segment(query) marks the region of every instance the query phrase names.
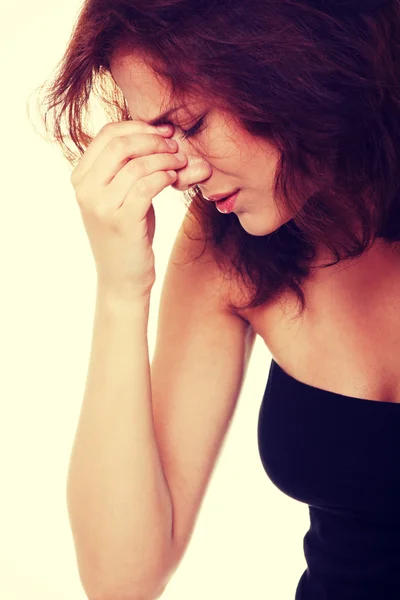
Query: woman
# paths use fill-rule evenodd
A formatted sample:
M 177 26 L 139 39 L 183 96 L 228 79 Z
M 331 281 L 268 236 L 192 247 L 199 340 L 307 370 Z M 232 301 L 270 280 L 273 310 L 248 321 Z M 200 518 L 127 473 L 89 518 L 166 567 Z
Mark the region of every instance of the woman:
M 71 459 L 68 486 L 68 505 L 82 583 L 90 599 L 159 598 L 185 553 L 216 460 L 236 406 L 256 335 L 261 335 L 273 357 L 258 424 L 259 453 L 268 476 L 284 493 L 309 505 L 311 525 L 303 543 L 308 566 L 297 587 L 296 600 L 390 600 L 400 597 L 400 383 L 398 351 L 400 340 L 400 89 L 400 11 L 397 3 L 326 0 L 217 0 L 151 0 L 86 0 L 58 73 L 42 106 L 43 114 L 53 113 L 55 137 L 74 169 L 71 178 L 96 262 L 98 286 L 92 350 L 85 395 Z M 163 286 L 156 350 L 150 371 L 147 338 L 149 303 L 155 277 L 152 243 L 156 225 L 152 199 L 169 185 L 185 193 L 189 209 L 174 245 Z M 111 121 L 94 138 L 86 131 L 85 113 L 92 90 L 102 100 Z M 79 153 L 69 150 L 61 123 L 66 114 L 66 128 Z M 218 205 L 215 196 L 231 198 Z

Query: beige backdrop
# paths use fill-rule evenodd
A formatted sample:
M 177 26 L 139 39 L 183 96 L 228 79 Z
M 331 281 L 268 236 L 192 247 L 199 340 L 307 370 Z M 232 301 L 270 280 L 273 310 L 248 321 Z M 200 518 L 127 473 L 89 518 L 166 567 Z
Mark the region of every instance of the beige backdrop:
M 66 484 L 67 468 L 84 390 L 90 348 L 95 295 L 95 267 L 70 180 L 71 169 L 57 148 L 43 141 L 28 120 L 26 108 L 31 92 L 49 77 L 63 54 L 81 3 L 75 0 L 3 2 L 0 43 L 1 77 L 1 252 L 0 335 L 1 366 L 0 389 L 1 407 L 0 432 L 0 599 L 8 600 L 86 600 L 80 583 L 66 508 Z M 162 597 L 166 600 L 226 600 L 293 600 L 297 582 L 306 566 L 303 554 L 303 537 L 308 528 L 308 508 L 284 496 L 266 477 L 257 450 L 257 421 L 272 356 L 258 338 L 234 420 L 212 480 L 190 545 L 182 564 Z M 149 331 L 150 359 L 154 350 L 160 291 L 171 246 L 186 210 L 180 194 L 170 187 L 154 200 L 158 226 L 154 242 L 157 282 L 153 291 Z M 105 124 L 99 119 L 97 131 Z

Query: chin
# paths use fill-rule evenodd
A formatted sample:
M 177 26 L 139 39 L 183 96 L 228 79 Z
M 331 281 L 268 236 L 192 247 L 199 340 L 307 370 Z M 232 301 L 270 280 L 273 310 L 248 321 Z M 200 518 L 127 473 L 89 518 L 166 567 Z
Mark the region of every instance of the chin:
M 256 223 L 247 223 L 243 222 L 239 219 L 242 227 L 248 234 L 256 237 L 260 237 L 268 235 L 274 232 L 275 231 L 270 228 L 266 227 L 263 227 L 262 224 L 257 225 Z
M 237 217 L 238 217 L 241 226 L 248 234 L 256 237 L 260 237 L 272 234 L 282 227 L 286 222 L 275 223 L 269 222 L 257 216 L 248 213 L 242 212 L 244 213 L 238 213 Z

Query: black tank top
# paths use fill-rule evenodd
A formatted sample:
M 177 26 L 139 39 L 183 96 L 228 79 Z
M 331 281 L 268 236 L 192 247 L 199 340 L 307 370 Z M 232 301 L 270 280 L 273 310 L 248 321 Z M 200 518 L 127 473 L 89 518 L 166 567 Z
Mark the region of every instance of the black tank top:
M 295 600 L 400 600 L 400 404 L 359 399 L 319 389 L 300 382 L 289 375 L 272 359 L 268 381 L 259 414 L 258 429 L 258 447 L 263 466 L 271 481 L 286 495 L 309 506 L 310 527 L 304 538 L 303 546 L 307 566 L 297 586 Z

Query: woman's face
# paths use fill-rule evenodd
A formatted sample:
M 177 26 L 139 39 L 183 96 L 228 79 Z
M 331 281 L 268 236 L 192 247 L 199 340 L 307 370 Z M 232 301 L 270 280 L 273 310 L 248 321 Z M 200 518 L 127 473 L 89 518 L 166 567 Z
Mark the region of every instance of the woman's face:
M 187 158 L 187 165 L 177 171 L 178 177 L 173 187 L 178 190 L 184 191 L 197 185 L 206 197 L 222 194 L 226 195 L 240 189 L 234 211 L 242 227 L 251 235 L 262 236 L 274 232 L 294 216 L 284 212 L 283 216 L 279 215 L 272 193 L 272 187 L 279 156 L 277 149 L 267 142 L 254 137 L 240 127 L 231 116 L 212 106 L 212 99 L 195 99 L 189 107 L 194 119 L 183 106 L 165 120 L 174 126 L 173 138 L 177 141 L 180 150 Z M 171 96 L 167 84 L 158 80 L 139 56 L 120 52 L 111 59 L 111 72 L 126 101 L 132 119 L 148 122 L 153 121 L 170 107 Z M 187 139 L 183 138 L 184 132 L 193 128 L 204 115 L 203 122 L 199 124 L 198 131 Z

